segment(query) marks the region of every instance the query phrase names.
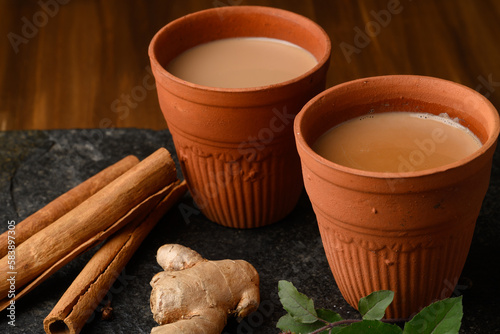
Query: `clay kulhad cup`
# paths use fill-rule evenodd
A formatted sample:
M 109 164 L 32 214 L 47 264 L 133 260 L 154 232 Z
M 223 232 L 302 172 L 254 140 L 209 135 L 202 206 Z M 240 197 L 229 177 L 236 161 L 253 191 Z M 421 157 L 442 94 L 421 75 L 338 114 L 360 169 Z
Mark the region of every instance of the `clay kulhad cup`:
M 172 136 L 183 174 L 198 208 L 211 220 L 225 226 L 240 228 L 254 228 L 275 222 L 286 216 L 295 207 L 303 187 L 300 163 L 293 136 L 293 119 L 305 103 L 324 89 L 331 50 L 331 43 L 325 31 L 314 22 L 298 14 L 275 8 L 255 6 L 227 6 L 199 11 L 170 22 L 155 35 L 150 44 L 149 53 L 153 73 L 155 77 L 160 106 Z M 267 86 L 248 88 L 217 88 L 200 85 L 181 80 L 165 70 L 165 66 L 180 53 L 197 45 L 215 40 L 234 37 L 269 37 L 291 42 L 311 52 L 319 63 L 306 73 L 291 80 Z
M 295 119 L 294 129 L 298 151 L 301 158 L 305 187 L 316 215 L 326 256 L 337 285 L 347 302 L 356 308 L 360 298 L 378 290 L 391 290 L 395 292 L 394 300 L 386 312 L 386 318 L 407 318 L 434 301 L 451 297 L 465 263 L 482 203 L 488 188 L 492 163 L 500 126 L 498 113 L 492 104 L 481 94 L 460 84 L 437 78 L 406 75 L 395 75 L 360 79 L 340 84 L 325 91 L 308 102 Z M 447 113 L 452 119 L 458 118 L 460 123 L 471 130 L 482 141 L 482 147 L 470 156 L 450 164 L 422 171 L 414 171 L 403 169 L 401 173 L 387 173 L 359 170 L 336 164 L 315 153 L 311 147 L 321 134 L 344 121 L 373 112 L 379 113 L 393 111 L 415 112 L 436 114 Z

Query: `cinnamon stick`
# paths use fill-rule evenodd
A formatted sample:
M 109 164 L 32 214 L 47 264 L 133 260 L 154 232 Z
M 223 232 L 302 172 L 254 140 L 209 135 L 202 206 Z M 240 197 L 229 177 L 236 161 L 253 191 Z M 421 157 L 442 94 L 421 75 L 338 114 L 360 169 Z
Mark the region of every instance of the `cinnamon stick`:
M 134 156 L 128 156 L 98 173 L 55 199 L 16 225 L 15 234 L 15 244 L 18 246 L 30 237 L 55 221 L 71 210 L 128 170 L 138 163 L 139 159 Z M 0 259 L 7 255 L 8 247 L 8 233 L 7 231 L 0 235 Z
M 36 277 L 26 285 L 17 290 L 14 297 L 5 298 L 0 301 L 0 311 L 1 311 L 8 307 L 10 303 L 23 297 L 58 270 L 63 266 L 81 254 L 104 240 L 124 226 L 135 220 L 145 217 L 148 212 L 153 209 L 156 204 L 161 201 L 170 190 L 168 185 L 167 187 L 152 195 L 126 213 L 126 214 L 106 230 L 100 232 L 88 240 L 84 242 L 56 262 L 51 266 Z
M 7 279 L 8 275 L 15 276 L 16 289 L 27 284 L 77 248 L 109 228 L 130 210 L 146 199 L 177 179 L 175 165 L 168 151 L 162 147 L 154 153 L 113 181 L 56 221 L 32 236 L 16 248 L 15 269 L 9 266 L 7 256 L 0 260 L 0 299 L 6 299 L 9 289 L 10 283 Z
M 49 334 L 62 333 L 78 334 L 91 314 L 105 295 L 139 246 L 163 215 L 184 195 L 187 190 L 186 182 L 178 182 L 169 186 L 169 192 L 160 203 L 143 219 L 136 219 L 114 235 L 98 250 L 64 294 L 51 312 L 44 320 L 44 331 Z

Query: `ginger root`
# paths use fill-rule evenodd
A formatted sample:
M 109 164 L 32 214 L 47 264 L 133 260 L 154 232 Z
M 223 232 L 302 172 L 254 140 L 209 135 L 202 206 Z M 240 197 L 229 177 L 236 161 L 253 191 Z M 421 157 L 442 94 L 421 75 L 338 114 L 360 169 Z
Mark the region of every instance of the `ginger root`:
M 252 265 L 242 260 L 230 260 L 210 261 L 203 258 L 196 252 L 187 247 L 175 244 L 168 244 L 159 248 L 157 255 L 157 261 L 165 271 L 156 274 L 151 281 L 152 290 L 150 304 L 154 319 L 160 326 L 154 327 L 150 333 L 155 334 L 181 333 L 190 334 L 220 334 L 226 325 L 228 315 L 235 315 L 243 318 L 257 309 L 260 301 L 258 273 Z

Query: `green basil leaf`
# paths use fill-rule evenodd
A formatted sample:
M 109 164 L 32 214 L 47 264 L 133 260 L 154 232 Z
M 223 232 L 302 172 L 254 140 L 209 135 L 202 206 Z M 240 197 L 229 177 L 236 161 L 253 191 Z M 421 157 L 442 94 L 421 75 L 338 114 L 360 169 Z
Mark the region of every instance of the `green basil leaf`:
M 461 326 L 461 322 L 463 314 L 462 297 L 459 297 L 446 299 L 438 301 L 424 308 L 408 322 L 405 325 L 403 334 L 458 334 Z
M 290 314 L 286 314 L 279 319 L 276 325 L 281 331 L 285 332 L 289 331 L 296 334 L 302 334 L 309 333 L 321 327 L 327 325 L 322 322 L 318 324 L 316 323 L 319 322 L 305 324 L 298 321 L 293 318 Z
M 318 318 L 314 305 L 313 300 L 298 291 L 291 282 L 281 280 L 278 284 L 278 293 L 279 297 L 284 309 L 297 321 L 301 323 L 312 323 L 317 322 Z
M 358 305 L 358 309 L 364 320 L 379 320 L 383 318 L 386 310 L 388 306 L 392 303 L 394 295 L 394 291 L 384 290 L 376 291 L 367 296 L 360 299 Z
M 344 320 L 343 319 L 339 314 L 331 310 L 325 309 L 316 309 L 317 314 L 319 318 L 324 320 L 330 323 L 334 323 L 340 321 Z

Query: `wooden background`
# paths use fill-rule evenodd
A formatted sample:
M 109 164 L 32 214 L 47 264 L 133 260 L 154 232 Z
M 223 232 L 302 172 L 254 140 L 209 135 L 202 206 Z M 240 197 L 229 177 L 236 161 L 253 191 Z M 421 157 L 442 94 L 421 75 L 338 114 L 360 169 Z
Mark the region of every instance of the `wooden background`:
M 133 127 L 159 129 L 167 127 L 159 108 L 151 74 L 148 69 L 149 61 L 147 53 L 148 44 L 157 30 L 170 21 L 188 13 L 207 8 L 226 5 L 264 5 L 282 8 L 299 13 L 316 21 L 327 31 L 332 41 L 332 57 L 327 86 L 357 78 L 385 74 L 415 74 L 435 76 L 459 82 L 479 91 L 490 99 L 496 107 L 500 108 L 500 1 L 496 0 L 352 0 L 317 0 L 313 1 L 285 0 L 254 1 L 248 0 L 101 0 L 0 0 L 0 124 L 0 130 L 37 129 Z

